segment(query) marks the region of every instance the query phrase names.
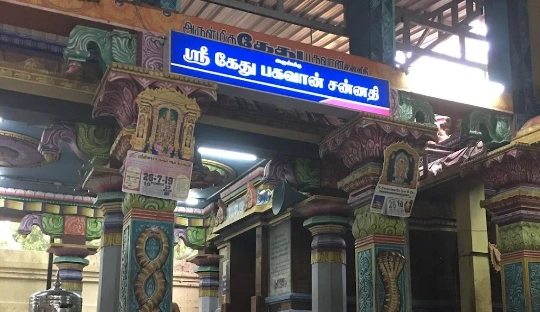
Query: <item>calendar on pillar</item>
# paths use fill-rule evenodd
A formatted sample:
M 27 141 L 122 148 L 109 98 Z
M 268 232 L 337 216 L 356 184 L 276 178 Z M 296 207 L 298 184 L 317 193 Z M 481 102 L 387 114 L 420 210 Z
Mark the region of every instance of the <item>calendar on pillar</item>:
M 193 163 L 189 161 L 145 153 L 141 152 L 129 151 L 126 158 L 123 169 L 123 179 L 122 190 L 123 192 L 139 194 L 152 197 L 182 201 L 187 199 L 190 187 Z
M 384 152 L 384 162 L 381 176 L 375 189 L 370 208 L 370 212 L 392 216 L 401 217 L 409 217 L 411 213 L 417 193 L 419 162 L 419 155 L 412 147 L 405 143 L 396 143 L 387 147 Z

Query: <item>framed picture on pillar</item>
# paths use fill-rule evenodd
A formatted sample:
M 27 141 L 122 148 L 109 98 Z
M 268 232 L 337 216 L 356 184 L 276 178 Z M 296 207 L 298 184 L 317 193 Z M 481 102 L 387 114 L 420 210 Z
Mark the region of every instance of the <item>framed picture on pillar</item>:
M 384 162 L 381 176 L 375 190 L 370 209 L 374 213 L 382 214 L 399 217 L 409 217 L 411 213 L 414 202 L 417 192 L 419 165 L 419 154 L 409 145 L 402 142 L 391 144 L 384 150 Z

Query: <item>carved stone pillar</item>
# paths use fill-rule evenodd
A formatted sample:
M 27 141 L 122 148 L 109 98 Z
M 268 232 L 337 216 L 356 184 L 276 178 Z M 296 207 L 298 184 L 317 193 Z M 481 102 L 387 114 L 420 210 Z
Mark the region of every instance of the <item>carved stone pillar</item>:
M 134 194 L 126 194 L 123 203 L 122 208 L 124 215 L 123 240 L 122 244 L 120 294 L 120 311 L 128 312 L 147 309 L 151 311 L 158 309 L 164 311 L 172 310 L 172 289 L 174 233 L 174 210 L 176 206 L 176 201 L 160 199 Z
M 312 286 L 312 310 L 320 312 L 347 312 L 346 272 L 346 244 L 343 236 L 344 236 L 349 226 L 349 219 L 345 217 L 331 216 L 315 216 L 305 221 L 304 226 L 312 232 L 313 239 L 311 244 Z
M 408 307 L 411 301 L 409 295 L 405 262 L 405 222 L 399 218 L 372 213 L 369 206 L 381 174 L 385 148 L 394 143 L 403 141 L 419 151 L 428 140 L 436 140 L 436 127 L 400 121 L 393 119 L 365 114 L 362 114 L 324 139 L 320 145 L 320 153 L 323 158 L 333 154 L 341 159 L 348 168 L 354 171 L 338 183 L 338 187 L 349 194 L 348 202 L 355 211 L 355 220 L 351 230 L 355 238 L 357 290 L 357 311 L 379 311 L 386 309 L 399 311 L 399 307 Z
M 126 193 L 122 206 L 124 219 L 121 264 L 120 305 L 119 311 L 152 310 L 170 311 L 172 306 L 172 279 L 174 235 L 174 211 L 177 199 L 186 197 L 190 186 L 191 166 L 195 151 L 194 126 L 200 115 L 200 109 L 196 101 L 202 96 L 216 100 L 216 85 L 204 81 L 156 72 L 140 68 L 112 63 L 104 77 L 94 104 L 93 117 L 114 116 L 121 129 L 111 149 L 111 167 L 120 168 L 123 162 L 127 167 L 124 188 Z M 156 173 L 152 176 L 174 174 L 172 178 L 166 177 L 170 188 L 144 189 L 151 186 L 153 182 L 144 180 L 143 171 L 167 166 L 167 173 Z M 138 162 L 127 163 L 128 152 L 132 160 L 135 156 Z
M 199 255 L 193 258 L 189 261 L 199 266 L 198 267 L 195 272 L 199 275 L 199 312 L 214 312 L 219 306 L 218 292 L 219 288 L 219 269 L 220 255 L 208 255 Z
M 540 307 L 540 238 L 538 234 L 540 230 L 540 165 L 538 161 L 540 157 L 540 148 L 526 144 L 513 142 L 508 146 L 499 149 L 478 160 L 469 163 L 464 170 L 464 174 L 479 174 L 483 177 L 486 188 L 495 190 L 496 194 L 480 203 L 491 215 L 491 221 L 496 223 L 499 227 L 497 243 L 499 249 L 502 254 L 499 259 L 495 249 L 492 259 L 496 269 L 500 267 L 503 286 L 503 301 L 504 311 L 523 311 L 527 312 L 538 311 Z
M 60 240 L 60 242 L 51 244 L 48 251 L 56 256 L 53 262 L 57 265 L 62 283 L 63 288 L 69 290 L 82 293 L 83 285 L 83 270 L 89 263 L 86 257 L 95 254 L 99 247 L 86 245 L 86 241 L 99 238 L 101 234 L 102 219 L 98 218 L 75 215 L 58 215 L 45 213 L 43 214 L 34 214 L 26 215 L 21 221 L 19 233 L 25 235 L 31 233 L 31 227 L 35 225 L 40 227 L 43 233 L 52 237 Z

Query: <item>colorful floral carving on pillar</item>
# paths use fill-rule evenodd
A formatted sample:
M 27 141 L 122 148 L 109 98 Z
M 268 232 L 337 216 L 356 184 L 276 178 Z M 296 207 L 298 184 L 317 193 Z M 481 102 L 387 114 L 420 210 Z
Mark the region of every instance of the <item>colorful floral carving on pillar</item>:
M 74 28 L 69 35 L 67 47 L 64 53 L 64 57 L 68 63 L 69 68 L 67 72 L 74 75 L 82 70 L 82 63 L 86 62 L 94 55 L 90 52 L 90 48 L 97 53 L 96 57 L 102 68 L 104 70 L 113 62 L 135 65 L 137 54 L 137 35 L 121 30 L 108 31 L 79 25 Z
M 405 260 L 405 224 L 402 219 L 373 213 L 368 209 L 381 174 L 385 149 L 393 143 L 404 142 L 421 151 L 427 142 L 435 140 L 437 131 L 436 125 L 426 125 L 366 114 L 361 114 L 324 139 L 320 144 L 320 154 L 323 159 L 330 156 L 339 158 L 352 172 L 336 185 L 349 194 L 348 202 L 355 211 L 355 220 L 352 227 L 352 232 L 355 239 L 357 290 L 357 311 L 401 311 L 407 307 L 408 302 L 406 277 Z
M 531 312 L 540 310 L 540 240 L 540 174 L 540 148 L 529 144 L 513 142 L 482 157 L 466 163 L 462 171 L 463 176 L 478 174 L 482 176 L 486 187 L 495 191 L 495 195 L 484 200 L 481 204 L 491 214 L 491 221 L 497 223 L 499 227 L 497 246 L 501 253 L 501 274 L 503 285 L 503 304 L 506 311 L 522 311 Z
M 19 229 L 19 233 L 23 235 L 29 234 L 33 225 L 40 227 L 43 233 L 61 241 L 58 243 L 51 243 L 48 252 L 52 253 L 56 256 L 53 262 L 57 265 L 62 283 L 64 289 L 80 292 L 82 292 L 82 285 L 83 276 L 82 271 L 88 264 L 87 256 L 95 254 L 99 247 L 86 245 L 86 241 L 97 239 L 101 237 L 102 218 L 93 218 L 75 215 L 59 215 L 45 213 L 41 214 L 30 214 L 25 216 L 21 221 Z

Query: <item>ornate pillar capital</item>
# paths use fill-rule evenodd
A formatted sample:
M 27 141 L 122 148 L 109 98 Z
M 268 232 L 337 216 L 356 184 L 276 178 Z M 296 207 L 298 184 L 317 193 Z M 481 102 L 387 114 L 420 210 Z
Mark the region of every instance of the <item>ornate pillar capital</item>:
M 138 194 L 126 193 L 122 205 L 122 212 L 126 215 L 134 209 L 141 210 L 153 211 L 170 212 L 172 213 L 176 207 L 176 201 L 151 197 L 146 196 Z
M 355 220 L 352 226 L 352 231 L 353 235 L 357 241 L 357 246 L 362 240 L 369 239 L 376 240 L 383 237 L 393 240 L 396 239 L 391 243 L 404 244 L 404 238 L 406 227 L 405 223 L 403 219 L 370 212 L 369 206 L 357 209 L 355 212 Z
M 115 63 L 111 63 L 104 75 L 100 86 L 95 97 L 93 117 L 114 117 L 123 129 L 135 124 L 139 115 L 137 98 L 143 90 L 152 89 L 173 89 L 181 95 L 196 100 L 201 100 L 204 98 L 212 100 L 217 100 L 217 85 L 206 81 L 155 71 L 134 66 Z
M 335 154 L 344 162 L 347 167 L 353 170 L 359 169 L 367 163 L 373 162 L 378 163 L 382 162 L 384 155 L 384 150 L 391 144 L 402 141 L 417 149 L 423 148 L 426 142 L 436 140 L 437 129 L 435 125 L 428 125 L 401 121 L 391 118 L 364 113 L 360 113 L 358 117 L 354 118 L 344 125 L 323 139 L 319 146 L 319 151 L 321 158 L 328 154 Z
M 494 190 L 497 192 L 520 185 L 536 185 L 540 186 L 540 153 L 540 148 L 532 145 L 524 143 L 513 142 L 508 145 L 464 163 L 462 166 L 462 177 L 470 175 L 477 174 L 483 178 L 486 188 Z

